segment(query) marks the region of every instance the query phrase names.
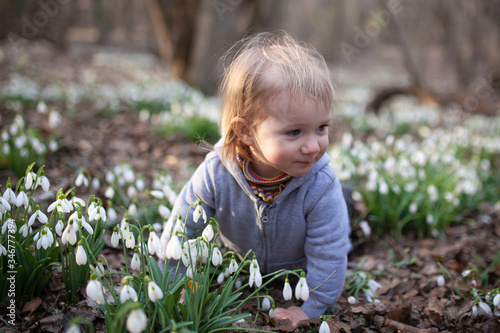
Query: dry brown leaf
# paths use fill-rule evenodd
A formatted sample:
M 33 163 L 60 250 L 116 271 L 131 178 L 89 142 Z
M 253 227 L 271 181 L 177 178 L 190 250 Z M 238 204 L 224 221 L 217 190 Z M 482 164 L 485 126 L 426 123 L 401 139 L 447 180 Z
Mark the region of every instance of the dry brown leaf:
M 36 310 L 42 303 L 42 299 L 39 297 L 34 297 L 34 298 L 25 304 L 21 312 L 28 312 L 28 314 L 30 314 Z

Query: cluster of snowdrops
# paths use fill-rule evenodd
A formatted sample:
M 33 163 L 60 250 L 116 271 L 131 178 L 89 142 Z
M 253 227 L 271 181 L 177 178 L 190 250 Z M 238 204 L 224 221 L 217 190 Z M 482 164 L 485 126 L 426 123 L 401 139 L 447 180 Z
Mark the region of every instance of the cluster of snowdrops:
M 284 299 L 291 300 L 293 292 L 288 279 L 288 273 L 300 278 L 295 288 L 295 298 L 305 300 L 309 299 L 309 291 L 304 272 L 282 270 L 262 277 L 255 255 L 250 251 L 243 255 L 222 249 L 217 243 L 218 225 L 216 219 L 209 219 L 198 201 L 191 205 L 195 222 L 206 224 L 201 236 L 187 240 L 185 226 L 186 220 L 180 216 L 169 216 L 169 208 L 164 203 L 173 195 L 164 178 L 158 177 L 155 182 L 158 188 L 146 192 L 162 207 L 157 210 L 162 218 L 169 217 L 171 238 L 164 250 L 157 233 L 158 226 L 142 223 L 141 218 L 125 212 L 121 221 L 111 221 L 108 217 L 118 218 L 110 201 L 119 190 L 118 183 L 126 187 L 126 182 L 117 180 L 116 174 L 109 173 L 107 179 L 114 182 L 106 191 L 109 200 L 107 208 L 100 199 L 91 194 L 86 201 L 76 195 L 79 186 L 100 185 L 94 181 L 90 182 L 83 172 L 76 177 L 75 186 L 65 191 L 59 189 L 54 200 L 43 210 L 37 202 L 42 196 L 51 194 L 51 185 L 42 167 L 35 172 L 33 163 L 15 186 L 8 181 L 0 198 L 0 214 L 2 238 L 0 244 L 0 264 L 1 298 L 8 301 L 6 279 L 11 273 L 16 275 L 16 300 L 20 305 L 43 293 L 47 282 L 55 272 L 62 272 L 67 301 L 79 301 L 78 287 L 85 284 L 86 296 L 97 303 L 104 314 L 106 330 L 128 332 L 159 331 L 212 332 L 247 318 L 251 314 L 238 311 L 249 299 L 256 299 L 259 308 L 275 317 L 275 301 L 264 291 L 269 283 L 281 276 L 286 276 L 283 291 Z M 113 269 L 99 252 L 104 248 L 106 230 L 112 231 L 110 242 L 111 246 L 124 249 L 125 267 L 120 270 Z M 93 323 L 82 317 L 75 317 L 68 329 L 74 333 L 83 323 L 93 329 Z M 156 257 L 162 251 L 166 251 L 167 259 L 163 269 Z M 323 321 L 319 331 L 329 332 L 327 322 Z M 129 175 L 129 181 L 141 187 L 141 182 Z M 7 263 L 16 265 L 7 270 Z M 122 167 L 114 171 L 128 171 Z M 117 280 L 121 281 L 119 286 L 114 285 Z M 136 194 L 128 186 L 130 194 Z M 250 291 L 243 294 L 245 288 Z

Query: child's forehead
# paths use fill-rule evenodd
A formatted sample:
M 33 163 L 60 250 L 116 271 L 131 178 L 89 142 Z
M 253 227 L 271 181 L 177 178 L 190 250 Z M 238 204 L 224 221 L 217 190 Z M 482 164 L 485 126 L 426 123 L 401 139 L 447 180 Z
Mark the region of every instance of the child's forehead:
M 319 109 L 329 109 L 331 105 L 326 105 L 325 102 L 311 96 L 309 96 L 304 93 L 293 93 L 289 91 L 291 90 L 284 89 L 273 96 L 269 96 L 268 100 L 264 102 L 265 106 L 266 112 L 271 115 L 280 116 L 288 115 L 291 111 L 299 109 L 307 104 L 313 104 Z

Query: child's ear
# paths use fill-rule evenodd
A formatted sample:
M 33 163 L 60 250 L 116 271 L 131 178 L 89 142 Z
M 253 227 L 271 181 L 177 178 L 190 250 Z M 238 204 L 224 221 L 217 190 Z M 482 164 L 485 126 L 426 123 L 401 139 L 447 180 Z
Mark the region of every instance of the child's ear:
M 246 145 L 249 146 L 253 145 L 253 138 L 252 131 L 247 121 L 241 117 L 237 117 L 232 120 L 231 125 L 232 128 L 235 133 L 240 140 L 242 142 Z

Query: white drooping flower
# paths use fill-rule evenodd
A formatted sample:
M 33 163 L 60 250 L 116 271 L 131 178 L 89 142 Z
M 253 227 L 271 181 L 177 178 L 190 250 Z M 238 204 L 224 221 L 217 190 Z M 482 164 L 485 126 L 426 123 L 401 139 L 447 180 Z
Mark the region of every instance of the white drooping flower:
M 154 281 L 150 281 L 148 284 L 148 295 L 149 299 L 151 302 L 155 302 L 155 301 L 163 298 L 163 293 L 161 289 Z
M 302 271 L 299 281 L 296 286 L 295 291 L 295 296 L 297 299 L 301 299 L 306 302 L 309 298 L 309 290 L 304 271 L 303 273 Z
M 169 241 L 166 248 L 166 256 L 168 259 L 172 259 L 177 260 L 181 258 L 182 254 L 182 250 L 180 242 L 178 237 L 174 232 Z
M 199 200 L 193 214 L 193 219 L 196 224 L 201 216 L 203 218 L 203 222 L 206 223 L 207 221 L 207 216 L 205 211 L 202 206 L 201 201 Z
M 45 226 L 40 229 L 40 230 L 35 236 L 32 240 L 37 242 L 36 245 L 37 249 L 40 249 L 41 246 L 45 250 L 54 243 L 54 239 L 53 235 L 49 227 Z
M 262 310 L 270 310 L 271 308 L 271 302 L 269 298 L 270 297 L 264 297 L 262 301 L 261 306 Z
M 150 193 L 154 198 L 159 199 L 163 199 L 165 196 L 163 192 L 159 190 L 152 190 Z
M 365 237 L 369 237 L 371 234 L 371 230 L 370 226 L 367 221 L 364 220 L 360 222 L 359 225 L 361 229 L 363 234 Z
M 19 207 L 22 205 L 23 205 L 26 209 L 29 203 L 29 199 L 27 195 L 24 191 L 24 189 L 22 186 L 21 189 L 17 196 L 16 201 L 16 206 Z
M 125 244 L 126 242 L 126 247 L 132 249 L 135 247 L 135 237 L 133 233 L 134 232 L 129 232 L 128 237 L 126 239 Z
M 45 224 L 48 222 L 48 218 L 47 217 L 40 209 L 39 205 L 36 205 L 36 209 L 34 213 L 31 216 L 28 221 L 28 226 L 30 227 L 34 224 L 35 220 L 38 220 L 40 223 Z
M 269 317 L 274 318 L 276 317 L 276 310 L 274 304 L 271 309 L 269 311 Z
M 121 238 L 120 234 L 118 230 L 118 227 L 115 226 L 113 230 L 113 232 L 111 238 L 111 242 L 112 246 L 116 248 L 118 246 L 120 238 Z
M 357 299 L 353 296 L 349 296 L 347 299 L 348 303 L 351 304 L 355 304 L 357 303 Z
M 290 286 L 288 278 L 286 278 L 283 290 L 283 297 L 285 300 L 289 300 L 292 298 L 293 292 L 291 286 Z
M 164 220 L 165 218 L 165 220 L 169 218 L 171 214 L 171 210 L 167 207 L 163 205 L 159 205 L 158 209 L 160 214 L 161 215 Z
M 76 178 L 75 181 L 75 186 L 78 187 L 82 186 L 87 187 L 89 186 L 89 181 L 88 179 L 83 172 L 80 172 Z
M 72 245 L 76 244 L 77 239 L 76 232 L 77 228 L 74 225 L 74 224 L 73 220 L 69 220 L 68 224 L 64 230 L 63 231 L 61 238 L 62 243 L 65 244 L 68 242 Z
M 256 257 L 254 256 L 250 264 L 249 272 L 250 272 L 249 282 L 249 286 L 252 287 L 254 282 L 257 288 L 261 286 L 262 284 L 262 276 L 260 272 L 260 268 L 258 263 Z
M 223 259 L 223 257 L 219 249 L 215 244 L 214 246 L 212 256 L 212 263 L 214 266 L 218 266 L 222 263 Z
M 486 303 L 482 301 L 481 301 L 477 303 L 478 309 L 478 315 L 483 315 L 489 318 L 492 318 L 493 316 L 493 312 L 489 305 Z
M 500 292 L 498 295 L 497 293 L 493 299 L 493 305 L 496 307 L 500 307 Z
M 81 241 L 80 241 L 77 247 L 76 254 L 76 261 L 77 265 L 85 265 L 87 262 L 87 256 L 86 252 L 81 243 Z
M 330 328 L 328 324 L 325 320 L 323 320 L 320 326 L 318 333 L 331 333 Z
M 238 265 L 235 259 L 234 255 L 233 255 L 230 262 L 228 270 L 230 275 L 236 272 L 238 268 Z
M 161 242 L 158 236 L 155 232 L 151 227 L 150 231 L 147 244 L 149 253 L 152 255 L 156 253 L 161 253 L 162 251 L 162 247 Z
M 140 270 L 141 266 L 141 262 L 139 256 L 137 248 L 134 252 L 134 254 L 131 261 L 131 269 L 134 270 Z
M 214 231 L 212 223 L 209 223 L 207 226 L 203 231 L 202 235 L 203 239 L 207 242 L 209 242 L 213 239 L 214 235 Z
M 444 286 L 445 283 L 445 279 L 443 275 L 439 275 L 437 279 L 437 285 L 440 286 Z
M 25 187 L 27 190 L 31 189 L 34 183 L 34 181 L 36 178 L 36 174 L 33 172 L 28 172 L 25 178 Z
M 56 208 L 58 212 L 63 213 L 68 213 L 72 211 L 73 207 L 71 203 L 65 198 L 61 196 L 61 197 L 52 203 L 51 203 L 47 209 L 47 212 L 52 212 Z
M 129 283 L 128 279 L 126 278 L 122 280 L 122 288 L 120 294 L 120 301 L 121 303 L 125 303 L 128 299 L 130 299 L 134 302 L 138 302 L 138 296 L 135 290 Z
M 91 279 L 88 284 L 86 290 L 87 296 L 98 304 L 103 304 L 105 303 L 103 291 L 101 283 L 97 280 L 94 274 L 91 274 Z
M 16 204 L 17 202 L 17 198 L 14 192 L 10 186 L 9 186 L 8 186 L 5 191 L 2 198 L 8 201 L 12 204 Z M 11 180 L 10 179 L 9 177 L 9 181 Z M 10 182 L 8 184 L 9 185 L 10 185 Z
M 138 308 L 139 309 L 135 309 L 131 310 L 127 319 L 126 324 L 127 330 L 131 333 L 140 333 L 146 330 L 146 329 L 148 325 L 148 319 L 146 315 L 142 309 Z
M 64 223 L 62 219 L 58 219 L 58 221 L 55 227 L 55 231 L 58 236 L 61 236 L 64 229 Z
M 9 211 L 11 210 L 11 206 L 7 200 L 6 200 L 2 197 L 0 197 L 0 214 L 2 214 L 6 212 L 4 211 Z

